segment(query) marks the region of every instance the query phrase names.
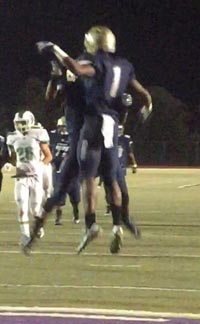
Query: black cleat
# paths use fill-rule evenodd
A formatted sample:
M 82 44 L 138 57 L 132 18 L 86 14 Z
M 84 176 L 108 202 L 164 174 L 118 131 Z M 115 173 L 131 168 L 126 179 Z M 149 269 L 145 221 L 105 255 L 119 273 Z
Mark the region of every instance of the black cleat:
M 59 226 L 63 225 L 61 219 L 61 217 L 57 217 L 55 220 L 55 223 L 54 224 Z

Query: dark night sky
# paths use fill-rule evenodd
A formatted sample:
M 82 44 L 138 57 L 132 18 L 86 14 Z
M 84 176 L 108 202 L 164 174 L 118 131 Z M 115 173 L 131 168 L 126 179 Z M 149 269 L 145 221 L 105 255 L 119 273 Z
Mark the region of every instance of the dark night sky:
M 183 101 L 192 103 L 194 105 L 200 102 L 200 0 L 75 0 L 55 1 L 47 0 L 0 0 L 0 42 L 1 46 L 0 55 L 0 103 L 6 101 L 12 101 L 17 93 L 23 86 L 26 79 L 31 76 L 37 76 L 46 81 L 48 70 L 48 64 L 36 53 L 34 45 L 37 40 L 50 40 L 58 44 L 74 57 L 82 51 L 82 47 L 84 32 L 94 24 L 105 24 L 113 30 L 117 37 L 117 48 L 119 53 L 126 56 L 135 66 L 138 80 L 146 86 L 156 85 L 164 87 Z

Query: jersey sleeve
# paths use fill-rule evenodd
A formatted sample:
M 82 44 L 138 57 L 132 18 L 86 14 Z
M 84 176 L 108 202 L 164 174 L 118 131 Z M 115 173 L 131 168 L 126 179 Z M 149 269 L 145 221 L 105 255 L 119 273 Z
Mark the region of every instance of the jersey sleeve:
M 49 135 L 46 129 L 42 128 L 44 129 L 40 129 L 39 137 L 39 141 L 42 143 L 49 143 L 50 141 Z
M 15 135 L 12 133 L 8 133 L 7 137 L 6 138 L 6 144 L 8 149 L 8 153 L 10 157 L 11 155 L 14 150 Z

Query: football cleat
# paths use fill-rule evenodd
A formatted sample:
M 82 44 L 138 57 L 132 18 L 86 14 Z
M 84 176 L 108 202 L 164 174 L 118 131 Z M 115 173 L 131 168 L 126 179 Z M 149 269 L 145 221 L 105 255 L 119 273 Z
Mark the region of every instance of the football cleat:
M 44 229 L 42 226 L 38 231 L 36 236 L 38 236 L 36 237 L 40 239 L 44 237 L 45 231 L 44 233 Z
M 137 226 L 137 225 L 131 222 L 127 223 L 125 223 L 125 225 L 127 228 L 131 233 L 132 234 L 135 236 L 135 239 L 139 239 L 141 238 L 141 234 L 140 230 Z
M 133 165 L 132 168 L 132 172 L 133 174 L 137 172 L 137 165 Z
M 106 212 L 104 214 L 105 216 L 110 215 L 111 210 L 110 205 L 107 205 L 106 208 Z
M 88 229 L 86 229 L 86 231 L 81 242 L 80 243 L 77 249 L 77 254 L 80 254 L 86 247 L 89 243 L 98 237 L 101 231 L 101 230 L 100 226 L 95 223 L 93 223 L 91 227 Z
M 122 246 L 123 238 L 123 230 L 121 226 L 114 225 L 113 227 L 112 234 L 113 237 L 110 244 L 110 251 L 112 254 L 116 254 L 119 253 L 120 250 Z
M 24 235 L 23 236 L 20 244 L 22 253 L 27 256 L 30 256 L 31 252 L 31 238 Z
M 73 217 L 73 223 L 75 224 L 79 224 L 80 223 L 80 219 L 77 217 Z
M 62 224 L 61 217 L 56 217 L 55 222 L 54 224 L 58 226 L 61 226 Z

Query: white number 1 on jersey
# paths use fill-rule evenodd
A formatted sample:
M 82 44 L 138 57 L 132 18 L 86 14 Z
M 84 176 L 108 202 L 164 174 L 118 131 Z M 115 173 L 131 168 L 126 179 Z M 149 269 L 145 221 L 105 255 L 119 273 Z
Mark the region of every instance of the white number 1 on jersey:
M 114 66 L 113 69 L 113 79 L 110 90 L 110 95 L 113 99 L 114 98 L 116 97 L 120 82 L 121 74 L 121 68 L 118 66 Z

